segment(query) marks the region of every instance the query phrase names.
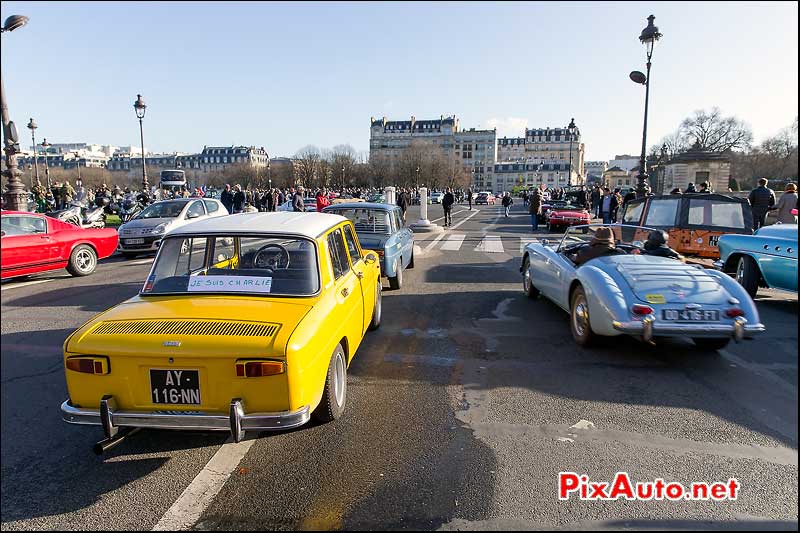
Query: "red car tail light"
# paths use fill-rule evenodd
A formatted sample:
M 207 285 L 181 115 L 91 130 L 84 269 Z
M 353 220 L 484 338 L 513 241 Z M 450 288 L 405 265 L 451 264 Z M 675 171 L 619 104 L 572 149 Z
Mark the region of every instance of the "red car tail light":
M 268 361 L 261 360 L 257 361 L 236 361 L 236 375 L 239 377 L 261 377 L 280 374 L 285 372 L 285 363 L 281 361 Z
M 739 308 L 730 308 L 725 311 L 725 315 L 730 318 L 741 317 L 739 316 L 744 316 L 745 314 L 743 310 Z
M 68 370 L 84 373 L 95 374 L 101 375 L 110 373 L 110 365 L 107 357 L 89 356 L 76 356 L 67 358 L 65 365 Z
M 632 313 L 638 315 L 648 315 L 653 313 L 653 308 L 646 305 L 634 304 L 631 309 Z

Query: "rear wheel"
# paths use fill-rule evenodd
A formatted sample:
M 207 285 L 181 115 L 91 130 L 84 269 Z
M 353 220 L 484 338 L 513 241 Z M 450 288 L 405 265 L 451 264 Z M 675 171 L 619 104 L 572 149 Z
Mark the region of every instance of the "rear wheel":
M 317 408 L 313 411 L 312 416 L 316 421 L 325 423 L 333 421 L 341 417 L 345 409 L 346 397 L 347 372 L 346 357 L 341 344 L 337 344 L 330 361 L 323 393 L 322 398 Z
M 758 286 L 760 278 L 760 272 L 756 263 L 751 256 L 744 255 L 738 261 L 736 273 L 736 280 L 746 291 L 754 299 L 758 290 Z
M 588 302 L 584 290 L 581 285 L 574 290 L 571 300 L 570 327 L 575 342 L 581 346 L 587 347 L 593 344 L 597 339 L 597 335 L 592 331 L 590 323 Z
M 529 256 L 525 256 L 523 263 L 523 288 L 528 298 L 533 299 L 537 298 L 541 292 L 533 285 L 530 271 L 530 261 Z
M 370 331 L 378 329 L 380 327 L 382 310 L 382 288 L 381 283 L 379 279 L 376 285 L 376 298 L 371 321 L 368 327 Z
M 392 290 L 397 290 L 401 288 L 403 283 L 403 278 L 402 263 L 400 260 L 396 260 L 395 265 L 395 277 L 390 277 L 388 278 L 390 286 Z
M 694 338 L 692 339 L 697 347 L 703 350 L 715 351 L 723 349 L 730 343 L 730 338 Z
M 97 263 L 97 256 L 95 252 L 90 246 L 83 244 L 76 246 L 71 255 L 67 268 L 67 271 L 74 276 L 85 276 L 91 274 L 96 269 Z

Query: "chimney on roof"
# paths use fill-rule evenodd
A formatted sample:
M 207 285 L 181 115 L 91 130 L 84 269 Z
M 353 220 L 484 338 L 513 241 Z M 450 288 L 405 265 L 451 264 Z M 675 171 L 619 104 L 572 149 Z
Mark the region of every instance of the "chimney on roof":
M 440 115 L 440 120 L 443 120 L 444 116 L 442 115 L 444 114 Z

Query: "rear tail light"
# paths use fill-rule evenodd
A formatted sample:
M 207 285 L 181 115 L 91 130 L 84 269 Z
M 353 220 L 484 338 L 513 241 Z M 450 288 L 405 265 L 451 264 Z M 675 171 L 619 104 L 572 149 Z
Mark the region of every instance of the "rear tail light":
M 634 304 L 631 309 L 632 313 L 638 315 L 648 315 L 653 313 L 653 308 L 646 305 Z
M 68 358 L 65 365 L 68 370 L 84 373 L 95 374 L 106 374 L 110 373 L 110 365 L 107 357 L 89 356 L 77 356 Z
M 280 374 L 285 372 L 285 363 L 281 361 L 236 361 L 236 375 L 239 377 L 260 377 Z
M 725 311 L 725 315 L 730 318 L 733 318 L 743 316 L 745 314 L 743 310 L 739 308 L 730 308 Z

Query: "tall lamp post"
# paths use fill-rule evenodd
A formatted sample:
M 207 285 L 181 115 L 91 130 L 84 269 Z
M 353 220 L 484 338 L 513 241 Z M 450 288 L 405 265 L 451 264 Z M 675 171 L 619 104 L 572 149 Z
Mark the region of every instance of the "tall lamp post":
M 45 164 L 45 170 L 47 190 L 49 192 L 51 192 L 51 182 L 49 174 L 48 153 L 48 149 L 52 144 L 48 143 L 45 137 L 40 145 L 44 148 Z
M 41 185 L 39 176 L 38 163 L 38 157 L 35 140 L 35 131 L 38 127 L 33 118 L 31 118 L 27 126 L 31 131 L 32 139 L 32 145 L 34 153 L 34 163 L 36 182 L 39 185 Z
M 341 190 L 344 191 L 345 185 L 345 166 L 343 165 L 341 169 L 342 173 L 342 182 Z
M 576 132 L 577 128 L 574 122 L 574 118 L 572 118 L 570 123 L 567 128 L 570 139 L 569 152 L 569 172 L 567 181 L 567 185 L 571 185 L 571 176 L 572 154 L 572 148 L 573 138 Z
M 4 149 L 6 156 L 6 168 L 2 173 L 7 177 L 8 189 L 5 196 L 7 209 L 20 211 L 27 207 L 26 195 L 23 183 L 19 179 L 21 172 L 17 167 L 16 154 L 20 152 L 19 141 L 16 127 L 9 117 L 2 77 L 0 73 L 0 105 L 2 118 Z M 20 15 L 9 16 L 0 30 L 0 33 L 11 32 L 27 24 L 28 17 Z
M 647 180 L 645 152 L 646 148 L 647 121 L 648 113 L 651 60 L 655 43 L 659 40 L 662 35 L 654 24 L 655 16 L 651 15 L 647 18 L 648 22 L 648 26 L 643 29 L 639 37 L 640 42 L 646 46 L 647 63 L 646 66 L 646 75 L 636 70 L 630 73 L 630 79 L 636 83 L 645 85 L 646 89 L 646 96 L 645 101 L 643 134 L 639 170 L 637 178 L 636 197 L 639 198 L 646 196 L 650 189 Z
M 137 94 L 137 99 L 133 105 L 140 124 L 140 131 L 142 150 L 142 184 L 144 193 L 149 195 L 149 186 L 146 168 L 145 150 L 143 136 L 143 126 L 142 121 L 145 115 L 146 109 L 146 105 L 140 94 Z

